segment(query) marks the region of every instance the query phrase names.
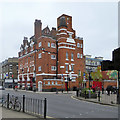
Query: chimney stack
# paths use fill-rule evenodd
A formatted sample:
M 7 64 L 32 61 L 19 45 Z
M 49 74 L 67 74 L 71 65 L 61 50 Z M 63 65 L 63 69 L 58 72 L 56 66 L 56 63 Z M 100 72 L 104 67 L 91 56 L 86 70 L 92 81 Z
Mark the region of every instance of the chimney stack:
M 42 25 L 41 20 L 37 20 L 36 18 L 34 25 L 34 29 L 35 39 L 37 40 L 42 34 Z

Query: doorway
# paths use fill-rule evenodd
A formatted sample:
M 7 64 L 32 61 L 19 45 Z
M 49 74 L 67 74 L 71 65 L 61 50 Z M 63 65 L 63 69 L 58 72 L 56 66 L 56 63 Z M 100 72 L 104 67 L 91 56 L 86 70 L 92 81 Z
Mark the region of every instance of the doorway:
M 38 81 L 38 91 L 41 92 L 42 92 L 42 81 Z

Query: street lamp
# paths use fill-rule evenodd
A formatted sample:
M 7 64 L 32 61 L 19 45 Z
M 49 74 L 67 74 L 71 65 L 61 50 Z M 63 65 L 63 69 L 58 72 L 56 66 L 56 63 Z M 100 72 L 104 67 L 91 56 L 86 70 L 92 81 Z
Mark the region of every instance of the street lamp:
M 91 71 L 89 71 L 89 90 L 91 86 L 91 84 L 90 86 L 91 76 Z

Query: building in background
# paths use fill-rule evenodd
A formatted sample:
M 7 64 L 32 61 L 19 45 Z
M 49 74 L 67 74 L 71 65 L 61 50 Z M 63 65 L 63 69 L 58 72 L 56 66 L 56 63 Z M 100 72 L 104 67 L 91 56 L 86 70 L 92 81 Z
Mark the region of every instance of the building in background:
M 9 58 L 2 62 L 2 78 L 4 81 L 5 88 L 6 87 L 13 87 L 14 82 L 16 84 L 17 83 L 18 75 L 18 58 L 16 57 L 12 57 L 14 58 Z
M 98 57 L 92 58 L 91 55 L 85 55 L 85 61 L 86 71 L 87 73 L 92 72 L 93 72 L 98 68 L 96 67 L 101 66 L 101 62 L 103 61 L 103 57 Z
M 106 89 L 108 85 L 115 86 L 116 88 L 117 84 L 117 71 L 113 70 L 105 71 L 101 71 L 101 62 L 103 61 L 103 57 L 98 57 L 92 58 L 91 55 L 85 55 L 85 59 L 86 63 L 85 61 L 86 69 L 86 73 L 88 73 L 88 78 L 86 82 L 86 86 L 88 89 L 90 85 L 91 86 L 97 87 L 95 86 L 102 88 L 102 86 Z
M 85 64 L 83 52 L 83 38 L 79 37 L 76 37 L 76 34 L 72 27 L 72 17 L 64 14 L 57 18 L 57 29 L 53 27 L 51 31 L 48 26 L 46 28 L 42 29 L 42 24 L 41 20 L 35 20 L 34 27 L 34 34 L 30 39 L 29 41 L 27 37 L 24 37 L 23 44 L 21 44 L 20 50 L 18 54 L 19 54 L 19 69 L 18 74 L 19 72 L 18 79 L 18 84 L 20 88 L 25 89 L 33 89 L 35 85 L 35 87 L 39 90 L 37 91 L 56 89 L 60 89 L 58 90 L 65 89 L 71 89 L 74 87 L 79 87 L 79 83 L 77 79 L 78 75 L 80 71 L 85 72 Z
M 0 63 L 0 87 L 2 84 L 2 63 Z

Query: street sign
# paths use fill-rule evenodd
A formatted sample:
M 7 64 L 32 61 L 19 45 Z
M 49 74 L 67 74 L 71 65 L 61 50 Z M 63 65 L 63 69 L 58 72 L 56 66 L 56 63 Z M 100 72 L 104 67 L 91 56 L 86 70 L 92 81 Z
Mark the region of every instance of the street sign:
M 6 78 L 8 78 L 8 74 L 6 72 Z
M 83 76 L 85 76 L 85 72 L 84 71 Z

